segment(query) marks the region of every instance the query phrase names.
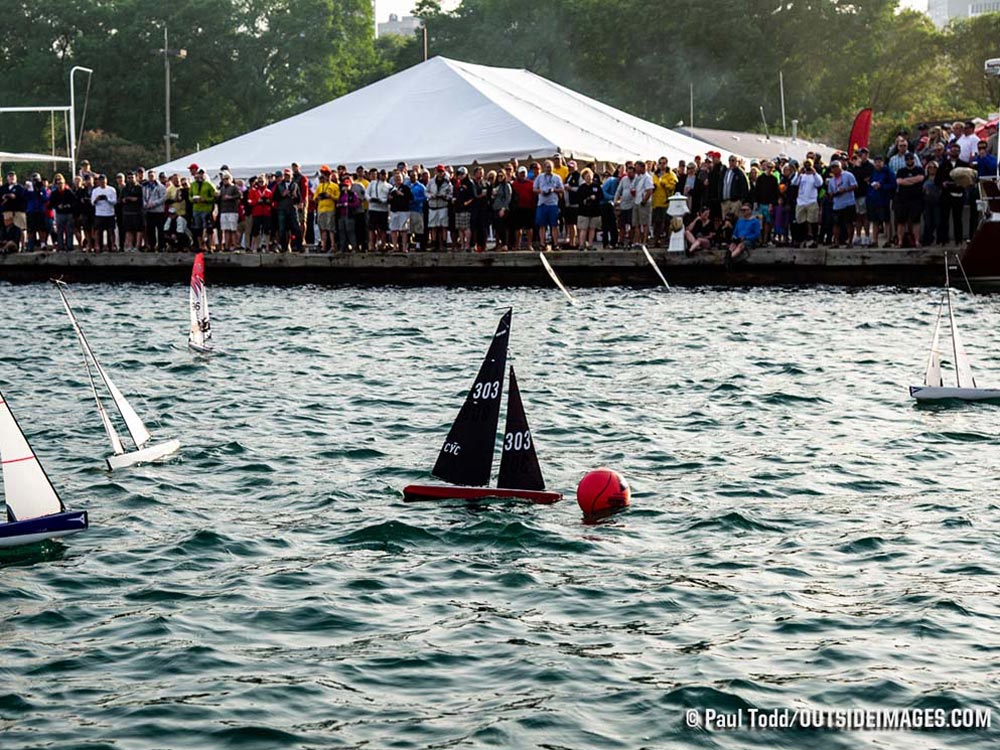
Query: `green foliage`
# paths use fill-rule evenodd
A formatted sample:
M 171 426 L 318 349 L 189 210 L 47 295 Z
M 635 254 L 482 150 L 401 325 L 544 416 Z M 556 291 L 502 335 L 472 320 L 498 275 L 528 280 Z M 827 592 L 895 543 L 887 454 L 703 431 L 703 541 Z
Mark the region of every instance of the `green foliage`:
M 430 54 L 490 65 L 524 68 L 666 127 L 689 119 L 689 95 L 693 85 L 695 125 L 760 130 L 762 106 L 772 133 L 780 128 L 779 70 L 784 74 L 787 118 L 800 120 L 800 134 L 844 146 L 855 113 L 866 105 L 875 108 L 874 144 L 889 139 L 897 127 L 942 117 L 983 115 L 1000 107 L 1000 85 L 982 75 L 982 60 L 999 55 L 1000 13 L 964 20 L 939 31 L 923 13 L 899 11 L 896 0 L 696 0 L 466 0 L 447 13 L 436 0 L 419 0 L 415 13 L 426 21 Z M 10 105 L 66 102 L 68 69 L 77 64 L 95 68 L 85 127 L 122 137 L 135 146 L 162 155 L 164 123 L 164 58 L 154 52 L 163 46 L 163 25 L 169 23 L 169 47 L 187 49 L 187 59 L 172 61 L 172 130 L 180 135 L 174 154 L 212 144 L 305 110 L 422 61 L 422 36 L 374 38 L 371 0 L 189 0 L 64 0 L 60 4 L 7 0 L 4 19 L 17 33 L 0 38 L 0 101 Z M 50 139 L 48 116 L 0 116 L 0 148 L 48 151 Z M 96 162 L 97 139 L 84 139 L 79 157 Z M 57 123 L 57 144 L 66 139 Z

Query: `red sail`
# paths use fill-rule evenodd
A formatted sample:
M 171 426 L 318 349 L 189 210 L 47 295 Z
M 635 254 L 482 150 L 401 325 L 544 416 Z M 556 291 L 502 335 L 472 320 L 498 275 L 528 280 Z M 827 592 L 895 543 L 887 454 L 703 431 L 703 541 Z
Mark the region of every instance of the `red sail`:
M 872 116 L 873 112 L 871 108 L 861 109 L 856 117 L 851 130 L 848 146 L 848 153 L 851 157 L 860 147 L 869 147 L 869 139 L 872 121 Z

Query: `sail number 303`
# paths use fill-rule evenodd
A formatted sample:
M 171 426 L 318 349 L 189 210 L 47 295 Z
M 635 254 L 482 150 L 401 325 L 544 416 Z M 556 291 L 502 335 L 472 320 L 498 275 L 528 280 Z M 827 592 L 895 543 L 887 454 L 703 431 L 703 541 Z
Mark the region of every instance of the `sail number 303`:
M 473 388 L 472 398 L 476 400 L 481 399 L 494 399 L 499 397 L 501 382 L 498 380 L 490 382 L 477 382 Z
M 524 431 L 512 432 L 506 433 L 503 448 L 505 451 L 516 450 L 528 450 L 531 446 L 531 435 L 529 429 Z

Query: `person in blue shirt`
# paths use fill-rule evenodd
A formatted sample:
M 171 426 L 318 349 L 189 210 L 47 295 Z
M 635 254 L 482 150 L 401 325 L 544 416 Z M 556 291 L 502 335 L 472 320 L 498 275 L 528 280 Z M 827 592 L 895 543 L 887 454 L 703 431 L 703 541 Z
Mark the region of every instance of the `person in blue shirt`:
M 978 175 L 981 179 L 985 177 L 991 177 L 995 178 L 997 175 L 997 168 L 998 162 L 997 157 L 989 153 L 988 149 L 988 145 L 986 141 L 980 141 L 977 145 L 977 153 L 972 163 L 977 170 Z
M 409 229 L 414 238 L 415 249 L 426 250 L 426 239 L 424 214 L 427 200 L 425 184 L 429 179 L 429 172 L 422 170 L 420 175 L 410 181 L 409 185 L 411 192 L 410 214 Z
M 749 252 L 755 248 L 759 242 L 761 235 L 761 225 L 757 217 L 752 214 L 752 206 L 748 203 L 744 203 L 741 208 L 739 217 L 733 229 L 731 241 L 724 260 L 727 268 L 731 268 L 734 262 L 743 257 L 749 257 Z
M 601 184 L 602 195 L 600 207 L 601 212 L 602 245 L 604 249 L 617 246 L 618 240 L 617 220 L 614 211 L 614 198 L 618 187 L 621 171 L 621 167 L 607 174 Z
M 869 180 L 866 198 L 866 203 L 869 220 L 872 224 L 872 247 L 878 247 L 879 235 L 884 234 L 887 239 L 887 246 L 891 244 L 892 234 L 890 220 L 890 202 L 895 190 L 895 175 L 888 167 L 883 156 L 877 154 L 873 160 L 875 169 Z

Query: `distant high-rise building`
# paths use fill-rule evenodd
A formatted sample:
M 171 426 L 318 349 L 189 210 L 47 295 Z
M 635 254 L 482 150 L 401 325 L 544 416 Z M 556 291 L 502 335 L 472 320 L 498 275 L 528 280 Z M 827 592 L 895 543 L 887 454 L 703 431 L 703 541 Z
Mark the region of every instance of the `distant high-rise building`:
M 387 22 L 377 23 L 378 36 L 392 35 L 407 36 L 412 36 L 416 31 L 422 27 L 422 22 L 419 18 L 412 16 L 406 16 L 400 17 L 396 14 L 390 14 Z
M 939 27 L 944 27 L 952 19 L 975 17 L 987 13 L 1000 12 L 1000 0 L 928 0 L 928 13 L 934 23 Z

